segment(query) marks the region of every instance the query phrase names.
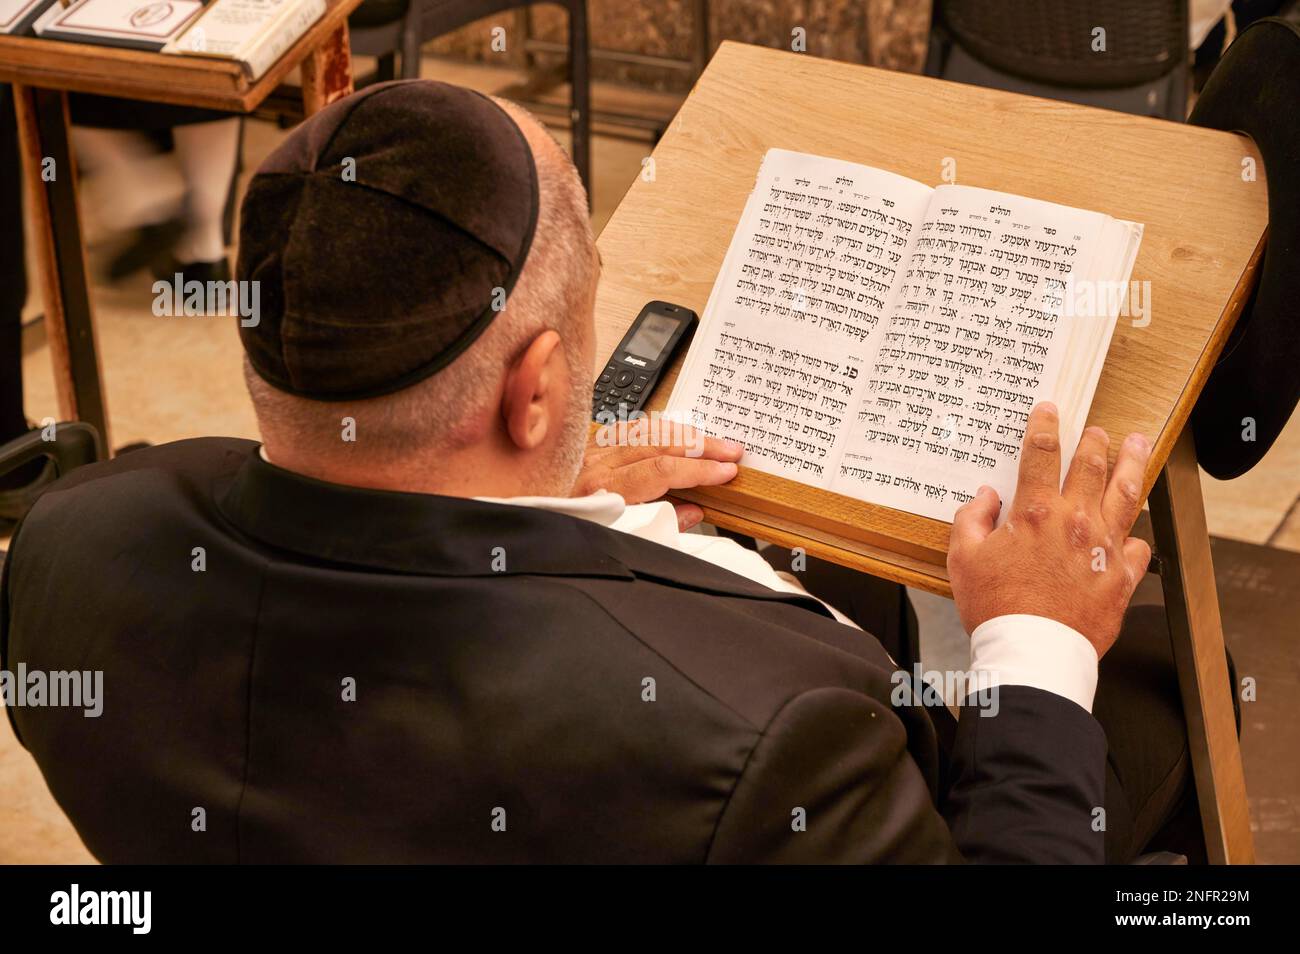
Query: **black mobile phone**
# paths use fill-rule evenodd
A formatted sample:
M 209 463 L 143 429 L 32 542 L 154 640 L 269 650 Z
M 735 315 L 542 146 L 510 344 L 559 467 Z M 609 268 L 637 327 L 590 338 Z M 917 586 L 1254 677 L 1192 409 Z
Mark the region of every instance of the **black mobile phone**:
M 657 300 L 645 305 L 602 370 L 594 387 L 592 411 L 593 419 L 599 420 L 602 412 L 620 418 L 641 410 L 663 371 L 669 364 L 682 344 L 687 341 L 698 322 L 697 314 L 689 308 Z

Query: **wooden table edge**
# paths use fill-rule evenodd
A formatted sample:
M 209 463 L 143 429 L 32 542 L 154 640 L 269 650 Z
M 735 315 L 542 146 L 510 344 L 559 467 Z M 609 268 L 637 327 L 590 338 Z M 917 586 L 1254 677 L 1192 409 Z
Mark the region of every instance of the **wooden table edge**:
M 332 0 L 320 19 L 257 81 L 249 81 L 239 64 L 215 59 L 181 56 L 40 38 L 0 35 L 0 82 L 33 87 L 240 113 L 251 112 L 276 89 L 289 74 L 329 41 L 332 34 L 347 27 L 347 17 L 363 0 Z M 138 74 L 123 78 L 122 71 Z M 44 65 L 51 60 L 58 66 Z

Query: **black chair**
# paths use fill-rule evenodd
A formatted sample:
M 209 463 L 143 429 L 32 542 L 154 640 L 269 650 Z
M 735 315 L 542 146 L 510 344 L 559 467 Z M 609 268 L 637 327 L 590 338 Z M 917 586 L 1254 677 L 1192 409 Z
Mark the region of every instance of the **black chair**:
M 1182 121 L 1186 110 L 1190 70 L 1188 0 L 965 0 L 935 0 L 926 70 L 927 75 L 977 85 Z M 1105 52 L 1093 51 L 1095 28 L 1105 29 Z
M 366 0 L 349 18 L 352 51 L 356 54 L 379 57 L 379 69 L 374 80 L 397 79 L 395 58 L 400 54 L 400 78 L 418 78 L 420 61 L 419 47 L 423 42 L 456 30 L 476 20 L 528 4 L 519 0 Z M 571 145 L 573 160 L 582 182 L 590 197 L 590 71 L 586 0 L 547 0 L 565 8 L 568 14 Z
M 425 0 L 365 0 L 349 17 L 349 32 L 351 49 L 354 55 L 373 56 L 379 60 L 375 76 L 357 80 L 357 87 L 398 78 L 409 79 L 418 78 L 420 69 L 420 13 Z M 400 54 L 400 74 L 398 68 Z
M 67 422 L 54 425 L 54 440 L 45 440 L 46 429 L 40 427 L 0 445 L 0 475 L 7 474 L 37 459 L 45 458 L 53 462 L 57 476 L 61 477 L 78 467 L 98 461 L 103 457 L 100 435 L 92 425 L 82 422 Z M 4 561 L 4 551 L 0 551 L 0 562 Z
M 1191 420 L 1200 465 L 1215 478 L 1231 479 L 1247 472 L 1267 453 L 1300 401 L 1300 26 L 1281 17 L 1256 20 L 1228 48 L 1203 90 L 1188 121 L 1193 124 L 1242 133 L 1253 137 L 1267 173 L 1269 221 L 1267 243 L 1258 281 L 1192 413 Z M 1242 188 L 1260 188 L 1266 176 L 1259 174 L 1254 184 L 1243 182 Z

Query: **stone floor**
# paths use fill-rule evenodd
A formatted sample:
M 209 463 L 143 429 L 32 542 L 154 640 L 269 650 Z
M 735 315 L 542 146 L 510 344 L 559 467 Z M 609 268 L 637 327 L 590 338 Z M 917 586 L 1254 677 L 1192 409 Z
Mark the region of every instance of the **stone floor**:
M 143 273 L 113 286 L 97 281 L 93 293 L 113 445 L 143 440 L 158 443 L 186 437 L 213 434 L 256 437 L 255 422 L 241 383 L 239 344 L 230 321 L 154 318 L 149 311 L 150 281 Z M 1260 859 L 1300 862 L 1300 791 L 1295 726 L 1300 723 L 1300 677 L 1294 659 L 1300 606 L 1294 606 L 1300 573 L 1300 557 L 1286 564 L 1229 553 L 1218 543 L 1215 558 L 1227 560 L 1220 573 L 1259 582 L 1250 565 L 1274 566 L 1271 588 L 1251 587 L 1249 601 L 1273 601 L 1272 624 L 1229 633 L 1240 666 L 1243 652 L 1252 661 L 1243 671 L 1258 672 L 1261 700 L 1268 699 L 1267 718 L 1247 717 L 1243 747 Z M 1295 418 L 1265 460 L 1248 475 L 1228 484 L 1202 479 L 1211 533 L 1228 542 L 1300 552 L 1300 418 Z M 68 863 L 92 860 L 50 796 L 34 764 L 13 738 L 6 720 L 0 719 L 0 862 Z M 594 144 L 594 225 L 598 232 L 640 170 L 648 144 L 597 135 Z M 918 596 L 927 663 L 960 665 L 966 642 L 948 601 Z M 33 420 L 57 415 L 48 355 L 40 325 L 31 326 L 24 342 L 27 412 Z M 495 91 L 517 79 L 506 71 L 426 59 L 424 74 Z M 253 169 L 284 135 L 270 123 L 248 122 L 244 152 L 245 168 Z M 94 240 L 89 253 L 92 272 L 113 248 L 111 236 Z M 41 311 L 36 294 L 28 304 L 29 318 Z M 93 209 L 86 209 L 89 234 L 94 237 Z

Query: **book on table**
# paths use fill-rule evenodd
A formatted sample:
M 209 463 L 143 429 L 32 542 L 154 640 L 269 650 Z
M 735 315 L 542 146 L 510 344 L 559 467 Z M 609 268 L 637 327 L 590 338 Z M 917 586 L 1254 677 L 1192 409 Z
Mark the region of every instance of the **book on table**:
M 251 81 L 261 77 L 324 15 L 328 0 L 121 0 L 74 0 L 66 5 L 59 0 L 0 0 L 0 30 L 17 33 L 30 31 L 43 38 L 133 48 L 170 54 L 224 59 L 238 63 Z
M 259 78 L 293 46 L 324 14 L 327 6 L 326 0 L 214 0 L 183 33 L 165 46 L 162 51 L 167 54 L 205 56 L 238 62 L 251 81 Z
M 74 0 L 67 5 L 57 2 L 51 4 L 36 20 L 33 27 L 35 34 L 43 38 L 154 51 L 159 51 L 171 40 L 180 35 L 188 23 L 203 10 L 203 0 Z
M 1064 470 L 1083 429 L 1119 314 L 1127 311 L 1129 282 L 1143 225 L 1034 198 L 960 185 L 929 186 L 887 171 L 836 159 L 772 148 L 765 156 L 667 406 L 667 414 L 745 445 L 742 465 L 877 505 L 945 521 L 985 483 L 1009 501 L 1014 491 L 1020 446 L 1028 413 L 1037 402 L 1051 400 L 1059 407 Z

